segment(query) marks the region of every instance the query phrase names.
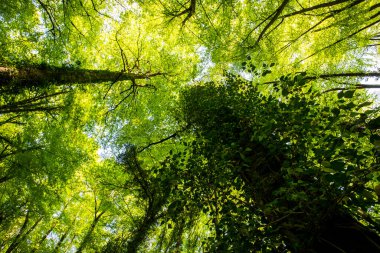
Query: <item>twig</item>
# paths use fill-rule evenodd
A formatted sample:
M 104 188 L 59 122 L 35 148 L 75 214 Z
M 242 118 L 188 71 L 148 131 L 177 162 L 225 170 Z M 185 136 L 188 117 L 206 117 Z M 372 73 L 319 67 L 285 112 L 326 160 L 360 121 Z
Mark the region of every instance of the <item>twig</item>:
M 151 143 L 146 146 L 139 149 L 138 152 L 139 153 L 140 153 L 149 148 L 152 146 L 159 144 L 171 139 L 176 137 L 178 136 L 178 132 L 175 133 L 167 137 L 156 142 Z

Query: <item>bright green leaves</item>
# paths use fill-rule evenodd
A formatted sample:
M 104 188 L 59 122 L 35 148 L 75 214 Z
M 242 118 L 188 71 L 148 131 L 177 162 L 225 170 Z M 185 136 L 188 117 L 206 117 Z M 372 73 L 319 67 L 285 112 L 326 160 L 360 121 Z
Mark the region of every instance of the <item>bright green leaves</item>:
M 0 63 L 11 65 L 37 63 L 42 68 L 52 65 L 74 68 L 109 69 L 117 73 L 141 75 L 141 79 L 120 81 L 112 79 L 107 83 L 82 85 L 70 84 L 60 89 L 48 85 L 41 89 L 13 88 L 0 96 L 0 184 L 2 196 L 0 203 L 0 247 L 10 246 L 21 229 L 28 210 L 34 211 L 26 228 L 36 227 L 27 235 L 23 232 L 19 251 L 27 251 L 31 246 L 40 251 L 137 251 L 179 251 L 282 251 L 299 248 L 303 243 L 316 236 L 306 229 L 328 226 L 322 222 L 333 213 L 333 207 L 378 210 L 370 184 L 377 184 L 380 123 L 377 110 L 368 110 L 371 105 L 360 91 L 348 86 L 336 93 L 333 88 L 322 93 L 321 88 L 339 84 L 344 78 L 331 77 L 321 78 L 320 72 L 339 73 L 342 68 L 364 69 L 363 50 L 377 27 L 352 34 L 368 24 L 376 13 L 374 1 L 318 1 L 314 3 L 306 1 L 142 1 L 54 0 L 16 1 L 0 2 Z M 277 9 L 282 3 L 284 7 L 279 14 Z M 171 17 L 162 17 L 163 10 Z

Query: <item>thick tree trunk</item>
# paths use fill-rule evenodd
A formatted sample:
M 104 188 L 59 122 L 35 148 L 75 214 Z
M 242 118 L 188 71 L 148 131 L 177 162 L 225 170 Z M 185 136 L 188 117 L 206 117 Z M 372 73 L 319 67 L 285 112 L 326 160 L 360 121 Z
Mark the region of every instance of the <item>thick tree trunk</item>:
M 345 252 L 350 253 L 373 252 L 380 252 L 380 237 L 374 231 L 355 220 L 351 215 L 341 212 L 337 212 L 325 222 L 325 228 L 312 246 L 311 252 Z
M 79 69 L 59 67 L 28 66 L 16 68 L 17 67 L 0 66 L 0 87 L 6 88 L 10 86 L 25 87 L 42 87 L 48 84 L 64 85 L 65 84 L 76 84 L 95 83 L 110 82 L 128 80 L 148 79 L 152 77 L 162 75 L 160 72 L 154 73 L 140 73 L 138 74 L 134 73 L 118 72 L 106 70 L 99 70 Z

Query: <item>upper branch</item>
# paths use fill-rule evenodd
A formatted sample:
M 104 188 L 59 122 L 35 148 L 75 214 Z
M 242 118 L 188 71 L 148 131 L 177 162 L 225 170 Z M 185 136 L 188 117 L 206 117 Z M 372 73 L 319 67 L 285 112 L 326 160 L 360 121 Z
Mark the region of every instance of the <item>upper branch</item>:
M 167 14 L 168 16 L 172 16 L 173 17 L 169 20 L 172 20 L 177 17 L 183 16 L 183 15 L 187 14 L 185 18 L 182 22 L 183 27 L 187 21 L 195 14 L 196 4 L 196 0 L 191 0 L 190 2 L 190 6 L 184 10 L 182 11 L 168 11 Z
M 284 9 L 287 4 L 288 4 L 290 0 L 284 0 L 274 13 L 273 17 L 271 19 L 267 25 L 264 28 L 259 35 L 256 41 L 255 45 L 257 45 L 259 42 L 263 37 L 268 29 L 272 26 Z

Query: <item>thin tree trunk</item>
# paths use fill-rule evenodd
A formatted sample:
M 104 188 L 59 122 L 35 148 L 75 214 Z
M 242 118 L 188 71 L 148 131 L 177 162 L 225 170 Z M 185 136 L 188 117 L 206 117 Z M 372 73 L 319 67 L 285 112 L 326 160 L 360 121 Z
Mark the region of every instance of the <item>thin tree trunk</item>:
M 76 253 L 81 253 L 88 243 L 96 226 L 100 219 L 106 211 L 102 211 L 99 215 L 96 215 L 96 216 L 91 224 L 91 225 L 85 236 L 80 244 L 80 245 L 77 250 Z
M 24 233 L 25 230 L 29 221 L 29 212 L 27 212 L 23 225 L 16 236 L 11 244 L 8 248 L 6 252 L 7 253 L 9 253 L 13 251 L 17 248 L 21 241 L 23 241 L 35 228 L 43 218 L 42 216 L 35 222 L 25 234 Z
M 29 221 L 29 212 L 27 212 L 25 218 L 24 222 L 18 233 L 15 237 L 13 241 L 6 251 L 6 253 L 9 253 L 13 251 L 16 247 L 18 243 L 18 239 L 19 239 L 26 228 Z
M 41 238 L 37 244 L 31 251 L 31 253 L 33 253 L 37 251 L 40 245 L 42 245 L 42 244 L 46 239 L 51 232 L 52 232 L 56 225 L 53 225 Z
M 59 241 L 55 247 L 53 251 L 54 252 L 58 252 L 59 249 L 68 235 L 70 231 L 71 227 L 70 226 L 60 238 Z

